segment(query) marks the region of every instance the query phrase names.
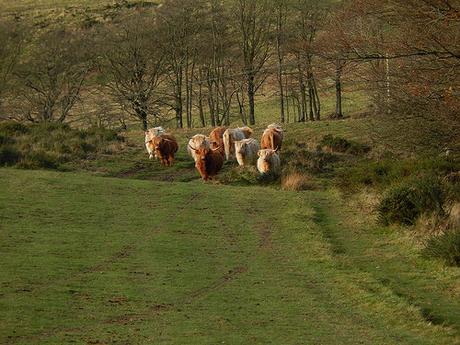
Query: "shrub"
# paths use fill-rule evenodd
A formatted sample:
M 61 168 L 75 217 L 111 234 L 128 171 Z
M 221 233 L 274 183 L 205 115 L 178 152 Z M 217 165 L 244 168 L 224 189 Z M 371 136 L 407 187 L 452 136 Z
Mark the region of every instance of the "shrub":
M 29 128 L 25 125 L 21 123 L 12 121 L 3 121 L 5 122 L 0 122 L 0 133 L 1 133 L 6 136 L 16 136 L 22 134 L 28 133 L 29 132 Z
M 300 149 L 296 150 L 283 151 L 282 155 L 283 159 L 286 163 L 288 169 L 295 171 L 303 171 L 308 172 L 314 174 L 318 174 L 327 172 L 332 170 L 332 164 L 338 160 L 338 158 L 335 154 L 319 151 L 309 151 L 306 149 Z
M 12 146 L 6 145 L 0 147 L 0 165 L 4 166 L 5 165 L 10 166 L 15 164 L 20 160 L 21 156 L 20 152 L 14 147 Z
M 459 169 L 459 164 L 442 158 L 423 158 L 409 159 L 388 158 L 377 161 L 373 161 L 368 159 L 364 159 L 358 162 L 354 162 L 352 166 L 343 167 L 337 171 L 336 182 L 342 189 L 353 190 L 360 189 L 362 185 L 383 188 L 404 178 L 419 175 L 432 175 L 443 176 Z
M 21 168 L 29 168 L 34 169 L 41 168 L 54 169 L 59 167 L 59 164 L 78 159 L 87 159 L 91 157 L 94 152 L 101 152 L 114 153 L 122 146 L 118 144 L 123 141 L 123 137 L 118 136 L 117 131 L 100 128 L 91 128 L 84 130 L 72 129 L 68 124 L 62 123 L 42 123 L 27 125 L 10 121 L 0 123 L 0 145 L 3 146 L 0 153 L 0 164 L 5 165 L 16 165 Z
M 437 258 L 443 260 L 446 265 L 455 266 L 460 266 L 460 228 L 455 228 L 457 229 L 450 230 L 438 236 L 433 237 L 427 241 L 425 247 L 422 252 L 423 256 L 428 257 Z
M 368 145 L 361 143 L 356 142 L 354 141 L 350 141 L 350 145 L 347 151 L 347 153 L 349 153 L 353 155 L 363 155 L 369 152 L 371 149 Z
M 256 177 L 257 184 L 258 183 L 264 185 L 276 183 L 277 182 L 279 178 L 279 174 L 278 174 L 271 172 L 270 173 L 258 174 Z
M 291 172 L 284 175 L 281 179 L 281 183 L 282 189 L 286 190 L 295 191 L 308 190 L 312 190 L 316 188 L 316 184 L 312 181 L 312 177 L 296 171 L 295 172 Z
M 353 141 L 348 140 L 340 137 L 335 137 L 329 134 L 324 136 L 320 142 L 320 147 L 327 147 L 333 152 L 347 153 L 355 155 L 359 155 L 364 154 L 370 151 L 370 147 L 367 145 Z
M 386 225 L 396 223 L 406 225 L 413 225 L 418 217 L 423 213 L 433 213 L 442 214 L 445 200 L 445 193 L 442 185 L 440 181 L 437 177 L 429 176 L 407 181 L 390 188 L 385 194 L 378 207 L 379 220 Z
M 15 143 L 15 139 L 14 138 L 4 134 L 0 133 L 0 145 L 4 145 L 13 144 Z
M 85 137 L 96 137 L 102 141 L 122 141 L 123 137 L 119 136 L 117 131 L 116 131 L 112 129 L 108 129 L 97 127 L 92 127 L 85 130 L 82 130 L 84 138 Z
M 320 146 L 325 147 L 323 146 L 329 147 L 332 151 L 337 152 L 346 152 L 350 146 L 350 143 L 345 139 L 338 137 L 334 137 L 333 135 L 329 134 L 323 137 L 320 143 Z
M 42 151 L 33 151 L 25 155 L 17 165 L 18 168 L 29 169 L 38 169 L 42 168 L 49 169 L 57 169 L 59 165 L 59 158 L 49 153 Z

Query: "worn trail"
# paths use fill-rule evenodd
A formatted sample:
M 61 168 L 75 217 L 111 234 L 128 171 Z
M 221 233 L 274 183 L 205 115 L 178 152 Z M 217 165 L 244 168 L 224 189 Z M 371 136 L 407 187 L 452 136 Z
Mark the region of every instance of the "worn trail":
M 377 277 L 347 258 L 349 249 L 336 232 L 340 227 L 326 219 L 327 204 L 318 202 L 329 198 L 321 192 L 299 194 L 258 187 L 234 187 L 204 184 L 200 181 L 185 183 L 167 183 L 94 177 L 90 175 L 2 169 L 0 175 L 8 187 L 0 196 L 0 252 L 0 308 L 2 315 L 0 326 L 0 344 L 63 344 L 67 343 L 98 344 L 213 344 L 220 343 L 243 344 L 452 344 L 458 342 L 455 326 L 429 323 L 414 306 L 382 284 Z

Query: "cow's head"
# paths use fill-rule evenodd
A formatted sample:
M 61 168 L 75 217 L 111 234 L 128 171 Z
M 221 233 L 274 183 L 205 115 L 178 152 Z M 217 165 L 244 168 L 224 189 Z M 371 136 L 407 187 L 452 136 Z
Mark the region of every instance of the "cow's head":
M 190 138 L 189 144 L 195 149 L 202 148 L 209 148 L 210 144 L 209 142 L 209 138 L 202 134 L 197 134 Z
M 235 146 L 235 151 L 237 154 L 244 155 L 246 153 L 247 149 L 247 142 L 240 140 L 241 141 L 236 141 L 234 142 Z
M 262 149 L 258 151 L 258 155 L 261 159 L 266 160 L 270 160 L 270 159 L 273 155 L 277 154 L 278 148 L 274 149 L 276 150 L 268 149 Z
M 272 165 L 273 156 L 277 155 L 276 150 L 268 149 L 262 149 L 258 151 L 258 157 L 259 155 L 258 162 L 258 168 L 261 173 L 270 173 L 270 172 Z

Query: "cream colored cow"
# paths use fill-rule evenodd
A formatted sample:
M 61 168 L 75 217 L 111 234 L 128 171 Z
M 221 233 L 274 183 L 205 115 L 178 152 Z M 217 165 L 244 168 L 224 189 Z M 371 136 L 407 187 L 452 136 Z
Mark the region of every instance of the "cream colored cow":
M 257 170 L 262 174 L 267 174 L 271 173 L 275 174 L 279 174 L 281 169 L 281 163 L 280 158 L 276 150 L 268 149 L 262 149 L 258 151 Z
M 249 139 L 244 139 L 239 141 L 235 141 L 235 154 L 238 164 L 241 166 L 255 165 L 257 158 L 257 154 L 259 150 L 259 145 L 256 140 L 252 138 L 247 138 Z

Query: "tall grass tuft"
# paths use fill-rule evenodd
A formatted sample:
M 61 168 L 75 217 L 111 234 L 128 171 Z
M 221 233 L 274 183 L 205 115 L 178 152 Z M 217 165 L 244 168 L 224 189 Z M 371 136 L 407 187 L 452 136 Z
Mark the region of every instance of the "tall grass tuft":
M 283 190 L 296 191 L 309 190 L 313 190 L 317 187 L 311 176 L 302 173 L 297 171 L 292 171 L 294 172 L 289 172 L 282 176 L 281 181 L 281 186 Z
M 446 265 L 453 266 L 460 266 L 460 227 L 455 229 L 449 230 L 438 236 L 434 236 L 428 240 L 422 252 L 423 256 L 428 257 L 441 259 Z

